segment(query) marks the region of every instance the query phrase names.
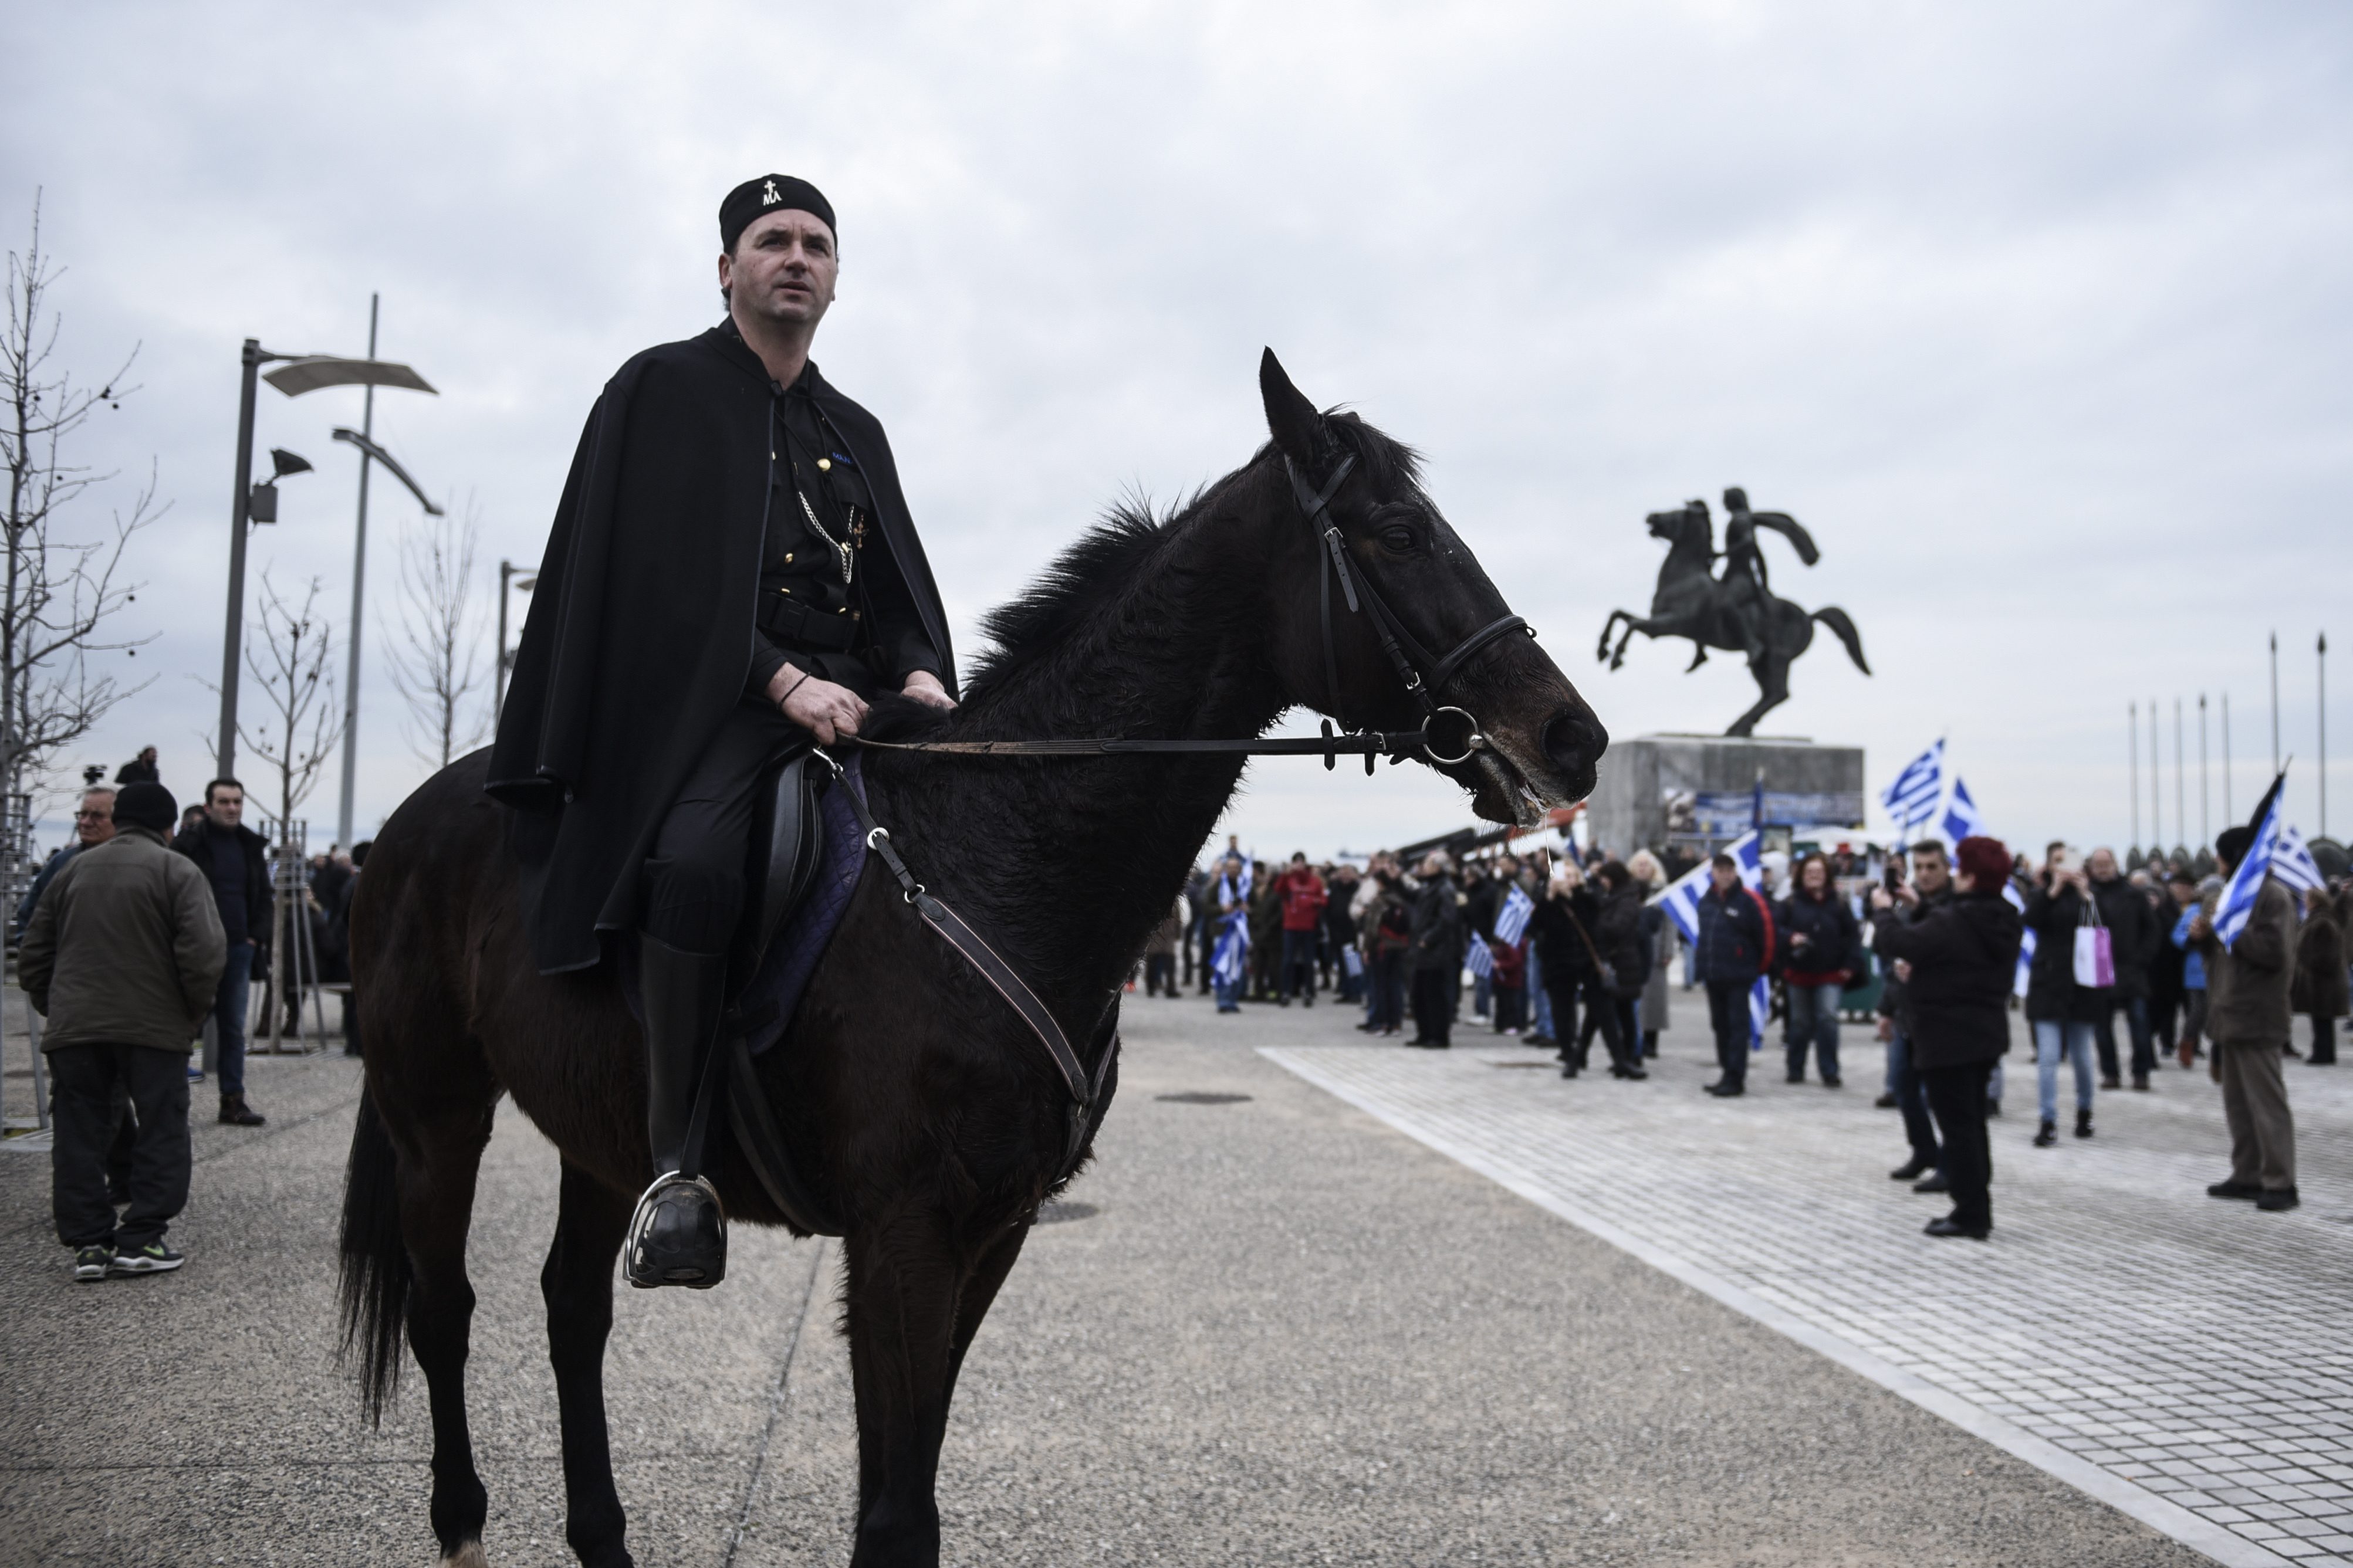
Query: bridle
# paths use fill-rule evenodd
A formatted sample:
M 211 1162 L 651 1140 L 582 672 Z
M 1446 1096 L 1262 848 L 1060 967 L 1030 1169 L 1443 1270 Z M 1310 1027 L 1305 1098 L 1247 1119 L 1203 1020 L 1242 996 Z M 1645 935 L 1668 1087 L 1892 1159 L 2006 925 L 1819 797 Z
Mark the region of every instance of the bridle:
M 987 756 L 1062 756 L 1182 752 L 1323 756 L 1328 771 L 1341 754 L 1362 755 L 1369 775 L 1379 754 L 1401 761 L 1417 752 L 1441 767 L 1461 764 L 1492 745 L 1475 716 L 1461 706 L 1440 704 L 1435 696 L 1477 652 L 1515 630 L 1535 635 L 1519 615 L 1507 615 L 1475 631 L 1445 654 L 1435 654 L 1416 639 L 1375 588 L 1368 574 L 1348 568 L 1344 538 L 1330 504 L 1358 462 L 1355 452 L 1344 454 L 1322 489 L 1314 489 L 1287 454 L 1283 461 L 1293 491 L 1314 537 L 1318 563 L 1320 633 L 1330 712 L 1342 714 L 1332 612 L 1332 584 L 1336 574 L 1348 612 L 1366 615 L 1403 687 L 1419 701 L 1424 715 L 1417 730 L 1396 731 L 1363 730 L 1336 733 L 1328 719 L 1321 726 L 1321 738 L 1170 740 L 1111 738 L 1066 740 L 890 742 L 845 734 L 841 739 L 866 749 Z M 1443 754 L 1431 732 L 1432 724 L 1449 717 L 1461 721 L 1465 732 L 1459 754 Z
M 1349 573 L 1344 537 L 1330 511 L 1330 502 L 1356 464 L 1356 453 L 1345 454 L 1322 489 L 1314 489 L 1287 454 L 1283 461 L 1295 497 L 1318 543 L 1320 628 L 1328 698 L 1335 717 L 1341 715 L 1331 604 L 1331 582 L 1336 574 L 1349 612 L 1366 614 L 1402 685 L 1419 701 L 1425 714 L 1419 731 L 1425 754 L 1442 766 L 1461 763 L 1489 744 L 1475 717 L 1461 707 L 1439 705 L 1433 696 L 1478 650 L 1515 629 L 1535 636 L 1521 616 L 1508 614 L 1473 633 L 1443 656 L 1434 655 L 1417 641 L 1375 589 L 1368 574 Z M 1459 715 L 1468 731 L 1461 754 L 1441 756 L 1429 734 L 1431 722 L 1446 714 Z

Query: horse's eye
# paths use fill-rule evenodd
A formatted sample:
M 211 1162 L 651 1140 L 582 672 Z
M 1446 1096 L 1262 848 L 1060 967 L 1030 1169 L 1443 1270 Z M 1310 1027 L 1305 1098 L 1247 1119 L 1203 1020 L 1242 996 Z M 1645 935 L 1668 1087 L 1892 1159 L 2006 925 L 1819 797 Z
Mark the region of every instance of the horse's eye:
M 1389 550 L 1400 552 L 1410 552 L 1418 542 L 1413 529 L 1401 525 L 1392 525 L 1383 531 L 1380 536 L 1382 543 Z

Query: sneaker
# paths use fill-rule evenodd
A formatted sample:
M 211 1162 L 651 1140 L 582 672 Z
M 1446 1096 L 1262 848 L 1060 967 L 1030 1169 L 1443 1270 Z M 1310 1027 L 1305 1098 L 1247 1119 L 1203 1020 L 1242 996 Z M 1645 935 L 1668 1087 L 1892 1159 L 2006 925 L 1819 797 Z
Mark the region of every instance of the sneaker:
M 96 1282 L 103 1280 L 111 1270 L 114 1260 L 114 1248 L 111 1245 L 84 1247 L 77 1251 L 74 1268 L 74 1277 L 77 1282 Z
M 166 1272 L 178 1268 L 185 1260 L 184 1255 L 157 1240 L 134 1250 L 117 1250 L 112 1260 L 112 1272 L 120 1274 L 146 1274 Z

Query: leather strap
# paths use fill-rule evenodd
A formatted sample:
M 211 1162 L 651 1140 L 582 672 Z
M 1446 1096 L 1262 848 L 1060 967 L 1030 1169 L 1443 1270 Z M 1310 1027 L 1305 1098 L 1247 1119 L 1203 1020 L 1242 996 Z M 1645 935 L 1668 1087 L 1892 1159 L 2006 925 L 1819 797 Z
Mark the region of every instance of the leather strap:
M 853 646 L 860 625 L 852 614 L 821 614 L 790 598 L 780 589 L 763 588 L 759 595 L 756 619 L 761 630 L 788 644 L 810 645 L 828 651 L 844 651 Z
M 791 1158 L 790 1146 L 759 1083 L 744 1037 L 739 1033 L 725 1044 L 729 1083 L 728 1119 L 735 1144 L 772 1200 L 792 1223 L 814 1235 L 839 1237 L 846 1233 L 838 1216 L 809 1189 Z

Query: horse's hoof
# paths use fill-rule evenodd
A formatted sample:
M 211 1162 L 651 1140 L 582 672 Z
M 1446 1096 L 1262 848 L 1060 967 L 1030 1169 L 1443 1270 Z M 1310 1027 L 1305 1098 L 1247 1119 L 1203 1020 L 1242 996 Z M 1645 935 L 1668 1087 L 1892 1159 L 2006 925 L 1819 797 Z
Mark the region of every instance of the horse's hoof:
M 463 1542 L 457 1551 L 440 1560 L 438 1568 L 488 1568 L 488 1559 L 480 1540 Z

